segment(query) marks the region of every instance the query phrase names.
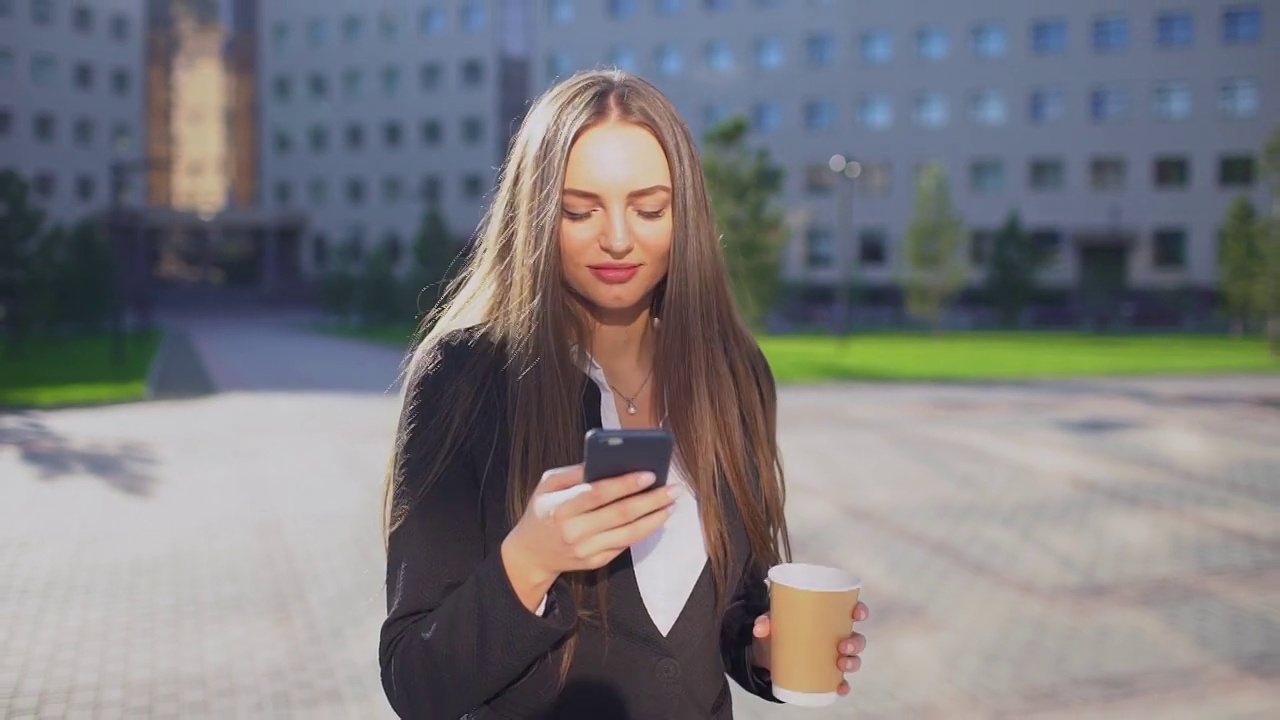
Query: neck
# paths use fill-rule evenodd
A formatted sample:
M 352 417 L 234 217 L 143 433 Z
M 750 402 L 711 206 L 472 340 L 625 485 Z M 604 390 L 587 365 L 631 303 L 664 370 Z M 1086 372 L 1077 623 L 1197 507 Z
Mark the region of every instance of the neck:
M 647 307 L 640 311 L 620 316 L 602 316 L 593 313 L 590 342 L 590 351 L 592 356 L 608 374 L 624 377 L 647 374 L 652 367 L 654 351 L 654 340 L 650 313 Z

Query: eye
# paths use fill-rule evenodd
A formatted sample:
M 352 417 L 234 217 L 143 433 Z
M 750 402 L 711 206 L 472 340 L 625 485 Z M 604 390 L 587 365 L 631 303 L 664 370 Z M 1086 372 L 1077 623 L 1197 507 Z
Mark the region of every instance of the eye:
M 661 218 L 666 214 L 667 208 L 662 208 L 662 209 L 650 211 L 644 210 L 637 210 L 637 213 L 643 218 L 649 220 L 656 220 Z
M 570 221 L 575 222 L 583 221 L 589 218 L 593 212 L 589 210 L 584 212 L 578 213 L 571 211 L 567 208 L 563 208 L 562 211 L 564 217 Z

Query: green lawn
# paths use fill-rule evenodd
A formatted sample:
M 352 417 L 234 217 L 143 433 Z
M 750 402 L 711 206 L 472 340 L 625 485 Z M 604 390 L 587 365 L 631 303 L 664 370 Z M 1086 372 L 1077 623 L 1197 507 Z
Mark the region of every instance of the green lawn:
M 982 332 L 958 332 L 936 336 L 908 333 L 873 333 L 853 335 L 845 341 L 828 336 L 764 336 L 760 341 L 779 382 L 805 382 L 846 379 L 879 380 L 995 380 L 1116 375 L 1248 372 L 1280 372 L 1280 362 L 1270 356 L 1263 338 L 1191 335 L 1100 335 L 1080 333 Z M 407 348 L 413 327 L 406 325 L 363 329 L 323 329 L 328 332 Z
M 17 358 L 7 358 L 7 347 L 0 343 L 0 407 L 39 407 L 44 408 L 137 400 L 145 396 L 145 380 L 152 360 L 160 344 L 161 332 L 133 332 L 126 338 L 126 361 L 120 365 L 112 365 L 110 335 L 105 333 L 53 340 L 33 338 L 26 346 L 24 356 Z

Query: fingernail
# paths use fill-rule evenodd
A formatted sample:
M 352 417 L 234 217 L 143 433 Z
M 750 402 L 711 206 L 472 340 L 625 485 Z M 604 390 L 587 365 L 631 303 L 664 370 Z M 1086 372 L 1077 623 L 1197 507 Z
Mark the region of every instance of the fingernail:
M 682 494 L 683 490 L 682 486 L 676 485 L 672 485 L 667 489 L 667 493 L 669 497 L 673 499 L 678 498 Z
M 654 473 L 650 472 L 644 472 L 640 474 L 637 482 L 640 487 L 646 487 L 652 484 L 656 481 L 656 477 Z

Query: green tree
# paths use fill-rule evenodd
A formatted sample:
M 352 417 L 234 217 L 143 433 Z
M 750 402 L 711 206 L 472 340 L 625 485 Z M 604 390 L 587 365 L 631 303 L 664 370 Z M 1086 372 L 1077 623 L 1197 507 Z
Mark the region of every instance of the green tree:
M 962 288 L 966 277 L 966 268 L 961 253 L 964 231 L 963 221 L 952 205 L 948 180 L 944 169 L 938 163 L 932 163 L 923 169 L 917 181 L 913 213 L 906 232 L 904 252 L 905 273 L 904 282 L 907 310 L 910 315 L 929 324 L 937 332 L 947 305 Z
M 32 313 L 33 324 L 48 328 L 63 326 L 80 331 L 91 330 L 101 326 L 107 318 L 112 300 L 113 256 L 96 223 L 85 221 L 66 229 L 58 225 L 43 236 L 33 262 L 32 275 L 35 286 Z
M 408 278 L 415 316 L 430 312 L 437 304 L 448 283 L 459 268 L 459 263 L 455 262 L 463 245 L 455 239 L 437 207 L 433 204 L 426 210 L 412 246 L 412 264 L 408 274 Z
M 1264 179 L 1270 191 L 1271 199 L 1271 209 L 1270 216 L 1258 231 L 1263 250 L 1264 270 L 1262 277 L 1261 299 L 1267 319 L 1267 329 L 1272 355 L 1280 355 L 1280 127 L 1275 127 L 1269 134 L 1262 152 L 1261 162 Z
M 759 328 L 781 292 L 781 252 L 787 240 L 787 232 L 783 214 L 775 202 L 783 187 L 784 171 L 772 161 L 767 149 L 751 149 L 746 145 L 748 122 L 739 116 L 731 118 L 708 130 L 704 137 L 703 169 L 718 229 L 722 233 L 724 250 L 736 301 L 745 321 L 754 328 Z
M 362 270 L 358 277 L 356 295 L 356 309 L 360 322 L 366 325 L 374 325 L 397 320 L 402 308 L 402 286 L 395 274 L 399 253 L 399 241 L 392 235 L 378 244 L 365 260 Z
M 1245 195 L 1238 195 L 1229 207 L 1222 230 L 1219 259 L 1219 280 L 1226 313 L 1232 322 L 1234 332 L 1239 336 L 1248 325 L 1262 314 L 1262 284 L 1265 276 L 1263 262 L 1263 247 L 1259 237 L 1261 229 L 1253 204 Z
M 358 238 L 350 238 L 336 247 L 331 263 L 320 279 L 318 290 L 320 305 L 324 312 L 339 318 L 349 319 L 356 310 L 355 303 L 357 288 L 356 272 L 359 266 L 360 245 Z
M 6 351 L 11 357 L 21 354 L 25 334 L 30 322 L 30 307 L 34 286 L 33 268 L 42 235 L 45 218 L 43 211 L 31 202 L 28 184 L 15 170 L 0 170 L 0 320 L 4 325 L 7 337 Z
M 1002 324 L 1007 327 L 1015 325 L 1020 314 L 1030 303 L 1036 287 L 1037 275 L 1049 261 L 1051 257 L 1044 247 L 1033 243 L 1029 235 L 1024 232 L 1019 214 L 1012 211 L 1004 224 L 992 239 L 992 244 L 987 262 L 985 288 L 992 304 L 997 310 Z

